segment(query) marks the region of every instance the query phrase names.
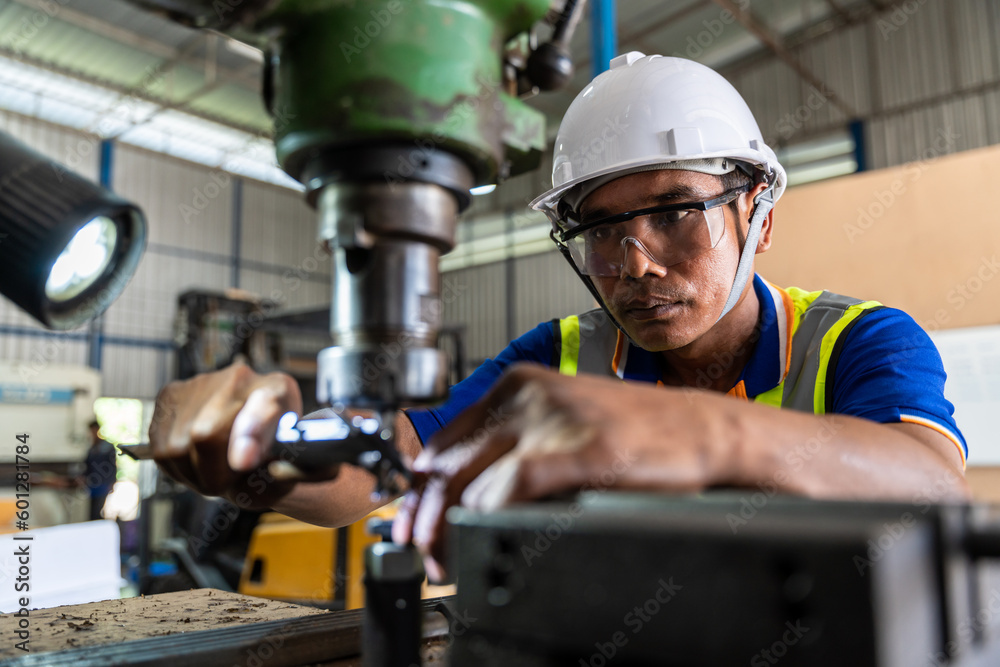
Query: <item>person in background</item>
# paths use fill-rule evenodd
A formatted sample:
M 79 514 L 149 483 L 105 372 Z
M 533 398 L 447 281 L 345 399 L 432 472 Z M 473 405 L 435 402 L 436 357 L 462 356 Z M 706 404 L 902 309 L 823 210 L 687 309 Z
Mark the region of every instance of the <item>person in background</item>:
M 100 520 L 103 506 L 115 483 L 117 471 L 116 456 L 117 452 L 113 445 L 100 437 L 100 423 L 94 419 L 89 425 L 91 444 L 85 460 L 85 468 L 82 480 L 82 484 L 88 488 L 90 497 L 89 520 Z

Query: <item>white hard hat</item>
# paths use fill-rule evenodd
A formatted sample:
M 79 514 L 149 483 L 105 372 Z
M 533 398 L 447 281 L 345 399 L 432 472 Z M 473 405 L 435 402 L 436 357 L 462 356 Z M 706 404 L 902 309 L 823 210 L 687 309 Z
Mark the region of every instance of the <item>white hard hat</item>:
M 612 59 L 609 70 L 599 75 L 577 96 L 565 114 L 556 139 L 553 166 L 553 188 L 531 202 L 531 207 L 557 219 L 559 203 L 572 191 L 580 201 L 580 186 L 592 181 L 601 184 L 630 173 L 662 168 L 684 168 L 707 173 L 727 173 L 735 166 L 730 160 L 761 169 L 772 186 L 774 202 L 782 195 L 787 178 L 772 149 L 767 146 L 747 104 L 733 86 L 714 70 L 687 59 L 631 52 Z

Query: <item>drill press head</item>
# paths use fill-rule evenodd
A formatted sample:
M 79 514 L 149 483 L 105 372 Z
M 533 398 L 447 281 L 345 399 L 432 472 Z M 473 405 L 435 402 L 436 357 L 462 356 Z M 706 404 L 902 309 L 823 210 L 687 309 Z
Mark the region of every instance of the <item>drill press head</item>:
M 446 2 L 331 3 L 298 1 L 281 3 L 262 24 L 279 26 L 270 51 L 265 99 L 276 118 L 289 119 L 276 128 L 276 147 L 282 168 L 306 185 L 308 198 L 319 212 L 319 237 L 334 255 L 334 270 L 330 329 L 333 345 L 319 354 L 317 384 L 319 401 L 336 406 L 368 408 L 387 414 L 399 408 L 440 402 L 447 396 L 447 359 L 436 347 L 442 315 L 438 258 L 453 247 L 458 214 L 470 204 L 469 189 L 536 166 L 544 145 L 544 118 L 510 93 L 519 87 L 504 57 L 512 38 L 530 29 L 547 12 L 549 0 L 457 0 Z

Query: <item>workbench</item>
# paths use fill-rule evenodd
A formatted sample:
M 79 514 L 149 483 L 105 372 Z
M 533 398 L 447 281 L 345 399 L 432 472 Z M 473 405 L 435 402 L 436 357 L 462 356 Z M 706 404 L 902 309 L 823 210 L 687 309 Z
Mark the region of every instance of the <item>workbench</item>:
M 181 659 L 186 667 L 233 665 L 280 667 L 308 665 L 351 666 L 361 664 L 361 610 L 331 611 L 213 589 L 202 589 L 34 610 L 30 611 L 28 653 L 14 647 L 19 620 L 13 613 L 0 616 L 0 635 L 7 640 L 0 647 L 0 664 L 7 666 L 85 667 L 115 665 L 176 666 Z M 443 603 L 441 598 L 425 601 L 423 660 L 425 665 L 446 665 L 448 620 L 436 611 Z

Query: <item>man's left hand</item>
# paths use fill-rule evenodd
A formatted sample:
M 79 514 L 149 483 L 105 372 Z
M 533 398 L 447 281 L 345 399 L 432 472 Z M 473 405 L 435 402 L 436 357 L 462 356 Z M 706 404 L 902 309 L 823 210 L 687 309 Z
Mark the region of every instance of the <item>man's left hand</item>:
M 663 491 L 690 492 L 729 482 L 734 465 L 735 443 L 703 410 L 697 410 L 685 394 L 690 391 L 635 385 L 596 376 L 567 377 L 540 366 L 520 364 L 511 367 L 487 394 L 432 438 L 414 463 L 415 487 L 407 496 L 394 523 L 394 538 L 399 542 L 413 541 L 424 553 L 431 580 L 443 580 L 445 513 L 454 504 L 482 510 L 586 488 L 656 489 Z

